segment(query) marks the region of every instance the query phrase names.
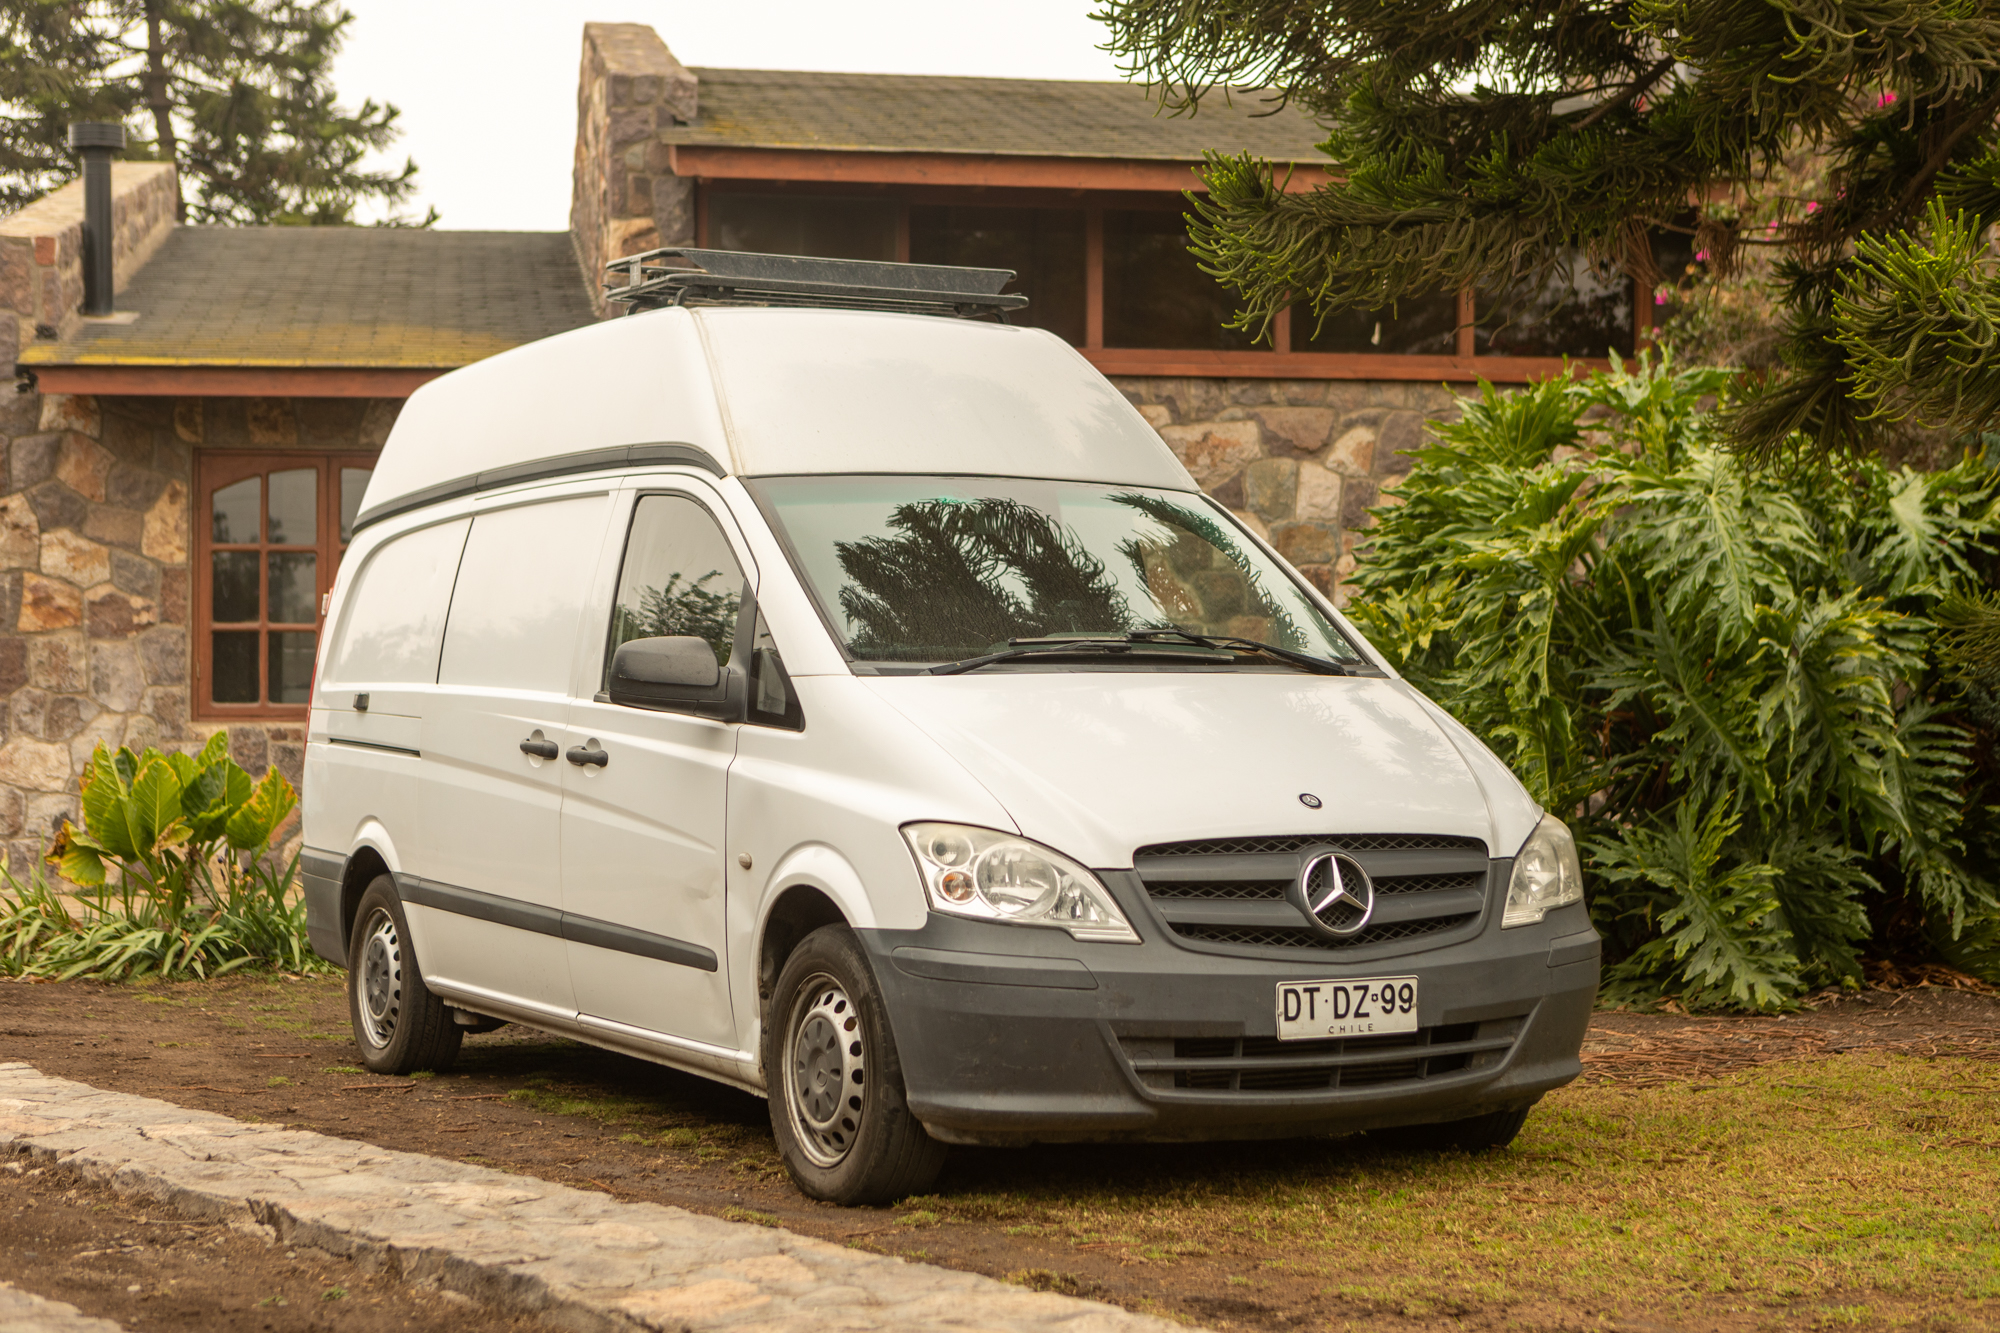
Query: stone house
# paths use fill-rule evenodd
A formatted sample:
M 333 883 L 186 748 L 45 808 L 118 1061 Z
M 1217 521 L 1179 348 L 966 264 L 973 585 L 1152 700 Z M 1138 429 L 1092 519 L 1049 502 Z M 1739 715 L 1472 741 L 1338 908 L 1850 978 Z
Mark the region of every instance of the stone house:
M 1455 293 L 1325 321 L 1289 311 L 1263 343 L 1225 327 L 1230 300 L 1187 256 L 1181 213 L 1204 149 L 1254 153 L 1293 166 L 1289 189 L 1325 179 L 1319 129 L 1298 112 L 1241 96 L 1189 118 L 1156 117 L 1144 90 L 1120 84 L 689 69 L 644 25 L 589 24 L 584 28 L 570 230 L 553 234 L 176 226 L 171 165 L 121 162 L 112 169 L 115 314 L 83 316 L 83 186 L 75 183 L 0 221 L 0 806 L 0 840 L 19 875 L 62 819 L 76 815 L 75 778 L 95 744 L 193 746 L 227 726 L 236 758 L 256 774 L 273 765 L 299 781 L 318 618 L 371 467 L 404 398 L 427 379 L 509 347 L 610 315 L 597 280 L 607 259 L 678 245 L 1013 268 L 1032 301 L 1024 320 L 1063 335 L 1126 392 L 1203 484 L 1338 599 L 1369 510 L 1406 470 L 1428 419 L 1454 411 L 1456 385 L 1525 380 L 1646 336 L 1627 285 L 1583 282 L 1581 303 L 1539 292 Z

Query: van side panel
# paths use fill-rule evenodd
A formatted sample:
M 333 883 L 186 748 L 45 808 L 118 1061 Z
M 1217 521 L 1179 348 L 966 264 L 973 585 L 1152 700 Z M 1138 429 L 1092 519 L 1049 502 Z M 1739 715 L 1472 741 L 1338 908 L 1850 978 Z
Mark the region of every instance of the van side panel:
M 475 517 L 454 590 L 441 655 L 437 698 L 423 719 L 420 804 L 425 833 L 420 849 L 405 849 L 405 865 L 414 880 L 403 892 L 425 974 L 481 988 L 573 1017 L 573 994 L 559 926 L 561 900 L 558 852 L 563 750 L 581 743 L 567 731 L 571 664 L 580 618 L 610 509 L 607 493 L 554 497 L 481 512 Z M 555 747 L 553 759 L 520 748 L 538 741 Z

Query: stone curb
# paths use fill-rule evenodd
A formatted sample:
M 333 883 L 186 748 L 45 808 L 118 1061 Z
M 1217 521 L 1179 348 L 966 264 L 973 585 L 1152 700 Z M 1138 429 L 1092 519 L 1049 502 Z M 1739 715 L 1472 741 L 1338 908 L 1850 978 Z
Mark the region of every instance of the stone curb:
M 724 1221 L 670 1206 L 627 1202 L 542 1180 L 278 1126 L 255 1124 L 43 1075 L 24 1063 L 0 1063 L 0 1152 L 27 1153 L 200 1218 L 255 1228 L 278 1242 L 347 1256 L 365 1269 L 447 1289 L 503 1309 L 542 1316 L 576 1333 L 618 1330 L 976 1330 L 994 1333 L 1180 1333 L 1184 1326 L 1097 1302 L 1026 1290 L 992 1279 L 850 1249 L 776 1228 Z
M 113 1322 L 85 1315 L 75 1307 L 19 1290 L 0 1279 L 0 1333 L 125 1333 L 121 1326 Z

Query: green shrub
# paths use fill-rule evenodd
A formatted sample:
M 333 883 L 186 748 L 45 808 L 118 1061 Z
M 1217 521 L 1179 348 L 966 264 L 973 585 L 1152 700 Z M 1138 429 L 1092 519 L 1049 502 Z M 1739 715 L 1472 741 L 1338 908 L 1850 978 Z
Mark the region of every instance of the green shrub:
M 274 768 L 258 783 L 229 758 L 226 734 L 218 732 L 197 755 L 98 747 L 80 782 L 84 828 L 66 823 L 47 859 L 77 889 L 59 894 L 38 865 L 24 885 L 4 870 L 5 890 L 0 892 L 0 973 L 64 979 L 203 978 L 257 965 L 299 971 L 322 967 L 305 938 L 304 903 L 292 894 L 297 859 L 277 864 L 270 839 L 296 805 L 296 793 Z
M 1647 364 L 1503 394 L 1489 387 L 1420 454 L 1371 534 L 1351 615 L 1408 677 L 1478 733 L 1519 774 L 1539 801 L 1573 821 L 1584 849 L 1592 915 L 1610 945 L 1606 995 L 1615 1001 L 1675 993 L 1689 1007 L 1782 1008 L 1811 986 L 1857 980 L 1863 944 L 1911 915 L 1962 966 L 1989 966 L 1999 909 L 1985 871 L 1995 846 L 1990 733 L 1971 714 L 1963 674 L 1941 666 L 1935 613 L 1989 583 L 2000 547 L 2000 477 L 1977 451 L 1946 471 L 1919 473 L 1864 461 L 1782 475 L 1752 470 L 1718 447 L 1709 405 L 1726 384 L 1724 372 Z

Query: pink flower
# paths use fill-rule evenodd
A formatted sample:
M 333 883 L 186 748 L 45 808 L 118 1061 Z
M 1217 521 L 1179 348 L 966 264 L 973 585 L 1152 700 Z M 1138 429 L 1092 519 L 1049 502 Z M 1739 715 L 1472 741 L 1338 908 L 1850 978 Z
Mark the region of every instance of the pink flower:
M 1806 212 L 1809 214 L 1816 212 L 1819 206 L 1816 201 L 1809 201 L 1806 206 Z
M 1669 298 L 1664 292 L 1656 292 L 1655 297 L 1655 306 L 1662 306 L 1668 303 Z
M 1707 261 L 1709 258 L 1709 252 L 1705 250 L 1697 250 L 1693 257 L 1698 261 Z
M 1885 91 L 1877 98 L 1876 105 L 1877 109 L 1895 104 L 1898 100 L 1897 95 L 1892 91 Z

